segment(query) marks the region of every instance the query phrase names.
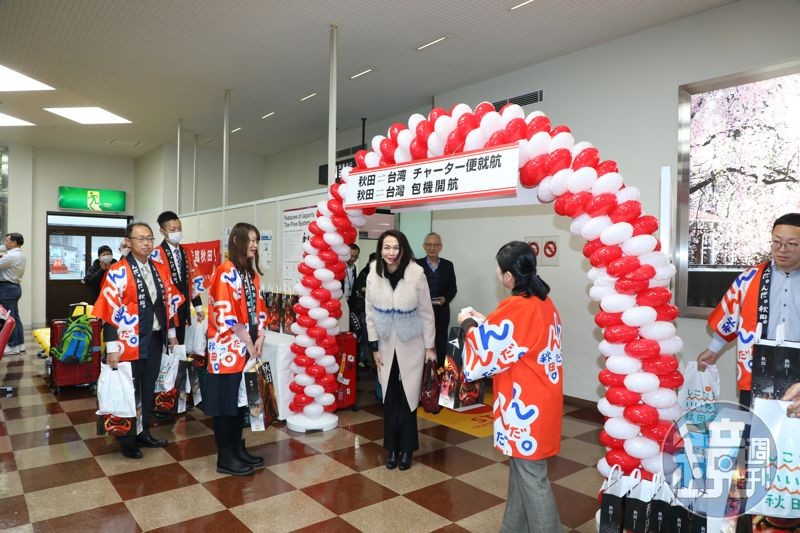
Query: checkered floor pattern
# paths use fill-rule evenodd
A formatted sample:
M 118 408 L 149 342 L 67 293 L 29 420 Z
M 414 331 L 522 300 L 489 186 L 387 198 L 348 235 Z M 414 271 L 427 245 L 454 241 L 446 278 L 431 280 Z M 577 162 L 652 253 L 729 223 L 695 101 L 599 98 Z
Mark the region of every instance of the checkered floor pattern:
M 280 424 L 258 433 L 244 432 L 250 449 L 265 458 L 267 467 L 248 477 L 222 476 L 215 471 L 215 448 L 210 420 L 197 409 L 152 429 L 152 433 L 171 442 L 165 449 L 144 449 L 143 460 L 122 458 L 112 437 L 96 437 L 94 420 L 95 400 L 87 388 L 68 388 L 56 397 L 43 380 L 44 362 L 36 357 L 38 346 L 29 339 L 26 353 L 4 357 L 0 363 L 0 385 L 15 387 L 13 394 L 0 398 L 0 531 L 227 531 L 303 531 L 326 532 L 365 531 L 457 531 L 498 532 L 505 504 L 508 470 L 505 458 L 493 449 L 489 438 L 478 438 L 420 419 L 420 446 L 411 469 L 404 472 L 384 468 L 385 452 L 382 447 L 382 407 L 375 399 L 367 373 L 360 377 L 359 411 L 341 410 L 339 428 L 323 433 L 296 434 Z M 593 465 L 604 451 L 596 442 L 602 420 L 593 408 L 565 406 L 562 453 L 549 461 L 549 473 L 565 531 L 593 532 L 600 478 Z

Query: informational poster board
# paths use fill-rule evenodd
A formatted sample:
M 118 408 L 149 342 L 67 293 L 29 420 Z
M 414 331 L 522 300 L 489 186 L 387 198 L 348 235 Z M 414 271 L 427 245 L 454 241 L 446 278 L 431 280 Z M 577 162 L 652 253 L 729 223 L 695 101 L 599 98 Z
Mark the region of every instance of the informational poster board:
M 303 243 L 312 237 L 308 229 L 308 224 L 315 219 L 316 206 L 308 206 L 299 208 L 283 210 L 282 225 L 283 231 L 282 238 L 283 286 L 292 288 L 300 278 L 297 267 L 303 256 Z
M 272 229 L 267 230 L 261 230 L 259 249 L 260 247 L 259 253 L 260 261 L 262 269 L 269 270 L 273 269 L 273 261 L 272 257 L 273 253 L 273 242 Z

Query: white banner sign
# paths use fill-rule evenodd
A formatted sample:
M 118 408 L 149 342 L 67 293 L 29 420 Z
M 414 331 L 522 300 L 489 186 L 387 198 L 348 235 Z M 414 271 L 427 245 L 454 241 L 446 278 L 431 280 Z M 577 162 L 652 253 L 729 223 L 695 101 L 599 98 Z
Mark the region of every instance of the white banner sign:
M 368 169 L 351 172 L 348 181 L 346 207 L 406 206 L 500 196 L 512 196 L 516 194 L 518 177 L 518 144 L 483 149 L 455 155 L 410 162 L 390 167 Z
M 303 243 L 312 237 L 307 228 L 309 223 L 316 218 L 316 206 L 308 207 L 284 210 L 283 217 L 282 245 L 283 251 L 283 284 L 289 291 L 300 278 L 297 266 L 303 258 Z

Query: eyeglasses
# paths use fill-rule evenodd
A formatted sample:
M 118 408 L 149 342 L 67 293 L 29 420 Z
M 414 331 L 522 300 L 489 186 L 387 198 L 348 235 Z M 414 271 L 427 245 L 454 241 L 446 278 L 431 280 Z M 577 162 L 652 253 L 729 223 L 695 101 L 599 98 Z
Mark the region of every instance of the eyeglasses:
M 130 240 L 133 240 L 142 243 L 154 243 L 154 238 L 152 237 L 136 236 L 138 237 L 130 237 Z
M 771 248 L 774 250 L 779 250 L 784 247 L 787 251 L 796 251 L 800 245 L 798 242 L 785 242 L 777 240 L 771 240 Z

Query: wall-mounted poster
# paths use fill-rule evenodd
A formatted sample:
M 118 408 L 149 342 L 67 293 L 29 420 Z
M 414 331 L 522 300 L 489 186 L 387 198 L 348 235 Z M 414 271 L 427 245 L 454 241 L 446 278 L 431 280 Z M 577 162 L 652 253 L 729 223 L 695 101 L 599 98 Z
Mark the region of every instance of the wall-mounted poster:
M 297 267 L 303 256 L 303 250 L 302 246 L 305 241 L 310 240 L 311 235 L 308 229 L 309 223 L 315 219 L 316 211 L 316 206 L 311 206 L 300 208 L 283 210 L 282 258 L 283 268 L 283 285 L 290 290 L 299 281 L 300 277 Z
M 272 270 L 272 263 L 273 243 L 272 230 L 261 230 L 260 241 L 260 248 L 259 255 L 261 266 L 264 270 Z

